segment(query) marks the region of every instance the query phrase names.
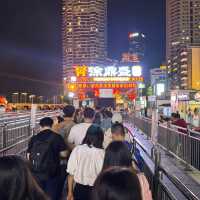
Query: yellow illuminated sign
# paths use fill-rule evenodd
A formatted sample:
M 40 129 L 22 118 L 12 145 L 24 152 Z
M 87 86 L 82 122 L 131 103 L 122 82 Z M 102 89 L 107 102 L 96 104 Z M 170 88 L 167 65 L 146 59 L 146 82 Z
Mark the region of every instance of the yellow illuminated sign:
M 84 77 L 87 76 L 87 66 L 77 66 L 75 69 L 75 73 L 77 77 L 82 77 L 80 76 Z

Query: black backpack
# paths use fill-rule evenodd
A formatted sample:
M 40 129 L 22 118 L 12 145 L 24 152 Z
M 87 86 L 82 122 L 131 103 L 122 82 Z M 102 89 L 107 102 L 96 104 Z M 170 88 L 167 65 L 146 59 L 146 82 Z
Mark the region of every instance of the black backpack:
M 58 165 L 59 165 L 58 161 L 55 158 L 55 154 L 53 150 L 53 142 L 55 138 L 55 135 L 52 134 L 48 139 L 44 140 L 37 140 L 33 142 L 33 145 L 30 151 L 30 157 L 29 157 L 31 164 L 31 168 L 32 172 L 35 176 L 40 178 L 42 180 L 46 180 L 51 177 L 54 177 L 56 174 Z

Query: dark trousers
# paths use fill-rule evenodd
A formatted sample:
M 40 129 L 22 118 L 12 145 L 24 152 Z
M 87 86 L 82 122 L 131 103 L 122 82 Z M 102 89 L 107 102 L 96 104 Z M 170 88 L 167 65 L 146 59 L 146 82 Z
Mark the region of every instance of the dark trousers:
M 40 186 L 47 195 L 49 196 L 50 200 L 61 200 L 62 198 L 62 194 L 65 181 L 66 177 L 60 176 L 56 176 L 58 177 L 51 178 L 47 180 L 41 180 L 37 179 Z
M 76 184 L 74 190 L 74 200 L 91 200 L 91 195 L 92 187 L 90 186 L 85 186 L 80 184 Z

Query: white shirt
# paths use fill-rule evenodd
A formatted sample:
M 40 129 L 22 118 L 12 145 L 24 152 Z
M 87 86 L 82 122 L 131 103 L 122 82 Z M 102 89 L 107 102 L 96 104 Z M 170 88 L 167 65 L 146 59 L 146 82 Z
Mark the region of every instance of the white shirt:
M 86 135 L 86 133 L 88 129 L 91 125 L 91 123 L 81 123 L 79 124 L 78 124 L 72 127 L 69 134 L 68 138 L 68 142 L 74 144 L 76 146 L 82 144 L 82 142 Z
M 84 144 L 85 145 L 80 145 L 74 148 L 74 149 L 71 154 L 68 162 L 67 171 L 70 175 L 74 176 L 74 178 L 75 182 L 80 184 L 89 186 L 93 186 L 95 181 L 97 177 L 101 171 L 103 166 L 104 156 L 105 153 L 103 149 L 99 149 L 94 147 L 89 147 L 88 145 Z

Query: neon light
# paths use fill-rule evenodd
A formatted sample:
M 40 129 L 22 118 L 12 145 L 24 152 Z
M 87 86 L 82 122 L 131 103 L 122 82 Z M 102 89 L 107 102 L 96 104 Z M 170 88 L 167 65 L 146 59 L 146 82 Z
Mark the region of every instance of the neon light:
M 114 77 L 137 77 L 142 75 L 142 67 L 140 66 L 131 66 L 133 67 L 127 66 L 110 66 L 106 67 L 94 66 L 88 66 L 90 67 L 84 66 L 79 66 L 75 67 L 75 73 L 77 77 Z
M 78 66 L 76 67 L 75 68 L 75 73 L 77 77 L 79 77 L 83 76 L 83 77 L 87 76 L 87 66 Z
M 110 75 L 110 77 L 117 76 L 118 72 L 116 71 L 118 70 L 117 67 L 111 66 L 107 67 L 104 69 L 104 75 L 105 77 L 109 77 Z
M 142 70 L 141 66 L 133 66 L 132 69 L 132 75 L 135 76 L 139 76 L 137 77 L 142 76 Z
M 131 76 L 131 72 L 130 67 L 126 66 L 122 66 L 124 67 L 119 67 L 118 70 L 118 76 L 121 77 L 130 77 Z
M 107 81 L 107 82 L 111 81 L 112 83 L 112 81 L 116 82 L 120 81 L 118 82 L 125 82 L 130 81 L 130 77 L 95 77 L 94 76 L 93 81 L 103 82 Z

